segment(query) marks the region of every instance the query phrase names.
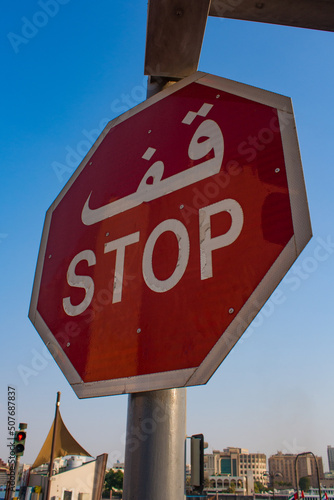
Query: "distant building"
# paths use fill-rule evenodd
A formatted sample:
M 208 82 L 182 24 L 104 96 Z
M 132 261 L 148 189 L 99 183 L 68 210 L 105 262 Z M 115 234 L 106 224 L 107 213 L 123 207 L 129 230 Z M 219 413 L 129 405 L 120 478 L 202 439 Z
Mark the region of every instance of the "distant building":
M 313 488 L 311 487 L 308 492 L 304 494 L 305 500 L 319 500 L 319 489 L 317 488 Z M 326 496 L 327 493 L 328 500 L 333 500 L 334 498 L 334 488 L 328 488 L 321 485 L 321 491 L 323 500 Z
M 254 492 L 254 483 L 252 471 L 245 476 L 225 476 L 221 475 L 209 476 L 209 480 L 208 485 L 205 489 L 207 494 L 219 493 L 223 493 L 229 490 L 234 492 L 237 495 L 252 495 Z
M 324 473 L 324 477 L 321 481 L 321 487 L 324 488 L 329 488 L 334 489 L 334 472 L 326 472 L 328 473 Z
M 334 471 L 334 447 L 328 445 L 327 448 L 328 463 L 329 467 L 329 472 Z
M 113 465 L 112 468 L 114 471 L 118 471 L 119 470 L 123 472 L 124 474 L 124 462 L 120 462 L 118 459 Z
M 244 450 L 247 451 L 240 455 L 240 475 L 247 475 L 248 471 L 253 473 L 254 481 L 259 481 L 264 484 L 268 483 L 267 482 L 266 469 L 267 471 L 266 460 L 266 455 L 261 453 L 248 453 L 248 450 Z
M 95 459 L 73 468 L 73 463 L 69 464 L 69 469 L 65 471 L 53 475 L 50 484 L 50 497 L 54 500 L 100 500 L 104 483 L 105 474 L 108 455 L 104 453 Z M 46 500 L 46 494 L 48 482 L 48 478 L 43 474 L 37 474 L 36 472 L 30 474 L 25 498 L 29 498 L 39 500 Z M 36 493 L 36 487 L 40 487 L 41 493 Z M 77 465 L 79 461 L 74 464 Z
M 76 456 L 70 456 L 72 457 L 68 457 L 64 465 L 64 470 L 70 470 L 81 466 L 85 463 L 92 460 L 91 459 L 90 457 Z M 58 470 L 60 471 L 60 463 L 59 466 Z
M 0 486 L 6 485 L 9 472 L 9 468 L 7 464 L 1 459 L 0 460 Z
M 269 474 L 281 473 L 281 477 L 277 481 L 286 483 L 296 489 L 295 466 L 296 455 L 292 454 L 283 454 L 282 452 L 278 452 L 277 454 L 270 457 L 268 461 L 269 470 Z M 305 456 L 303 455 L 298 458 L 297 467 L 298 480 L 302 477 L 309 476 L 312 487 L 318 487 L 318 482 L 316 466 L 314 459 L 310 456 Z M 324 476 L 323 471 L 323 463 L 321 457 L 316 457 L 319 472 L 320 480 L 322 480 Z
M 222 451 L 214 450 L 212 454 L 205 454 L 204 463 L 205 476 L 222 475 L 237 477 L 238 476 L 246 476 L 250 471 L 255 482 L 256 480 L 266 484 L 267 480 L 265 475 L 266 469 L 266 455 L 261 453 L 250 453 L 247 449 L 228 447 Z
M 220 451 L 214 449 L 212 454 L 205 454 L 204 457 L 204 473 L 205 477 L 208 477 L 212 475 L 218 474 L 220 471 Z
M 53 464 L 53 475 L 58 473 L 67 471 L 81 466 L 88 461 L 91 461 L 91 457 L 75 456 L 71 456 L 55 458 Z M 49 469 L 49 463 L 45 463 L 33 469 L 33 472 L 44 475 L 48 475 Z

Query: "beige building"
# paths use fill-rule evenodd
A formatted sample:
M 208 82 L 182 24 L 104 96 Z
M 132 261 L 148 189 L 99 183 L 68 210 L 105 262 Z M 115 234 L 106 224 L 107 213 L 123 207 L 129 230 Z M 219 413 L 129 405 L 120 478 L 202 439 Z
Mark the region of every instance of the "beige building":
M 266 459 L 266 455 L 261 453 L 249 453 L 246 449 L 247 453 L 240 454 L 240 474 L 247 475 L 248 472 L 253 472 L 254 481 L 259 481 L 264 484 L 268 483 L 267 482 L 266 469 L 267 471 Z
M 209 477 L 208 485 L 205 489 L 207 494 L 221 493 L 225 492 L 230 489 L 235 492 L 236 495 L 252 495 L 254 492 L 254 482 L 253 477 L 251 473 L 246 476 L 237 477 L 229 476 L 223 476 L 215 475 Z
M 66 471 L 53 475 L 51 479 L 50 490 L 50 498 L 53 500 L 100 500 L 103 488 L 108 454 L 102 454 L 93 460 L 74 468 L 70 466 Z M 46 500 L 46 497 L 48 480 L 47 476 L 35 473 L 31 473 L 29 477 L 29 482 L 26 493 L 25 500 Z M 41 487 L 41 492 L 33 492 L 37 486 Z
M 295 465 L 296 455 L 292 454 L 283 454 L 282 452 L 278 452 L 277 454 L 270 457 L 268 461 L 269 472 L 271 475 L 279 472 L 282 476 L 276 479 L 279 482 L 284 482 L 290 485 L 294 488 L 296 488 L 295 470 Z M 309 476 L 312 487 L 318 487 L 317 470 L 315 461 L 312 456 L 305 456 L 303 455 L 298 457 L 297 466 L 298 481 L 302 477 Z M 316 457 L 319 472 L 320 480 L 322 480 L 324 476 L 323 471 L 322 457 Z
M 215 475 L 238 476 L 247 476 L 247 474 L 252 473 L 254 481 L 260 481 L 265 484 L 267 483 L 266 470 L 266 455 L 261 453 L 250 453 L 247 449 L 228 447 L 222 451 L 214 450 L 212 454 L 206 454 L 205 459 L 204 468 L 206 477 Z

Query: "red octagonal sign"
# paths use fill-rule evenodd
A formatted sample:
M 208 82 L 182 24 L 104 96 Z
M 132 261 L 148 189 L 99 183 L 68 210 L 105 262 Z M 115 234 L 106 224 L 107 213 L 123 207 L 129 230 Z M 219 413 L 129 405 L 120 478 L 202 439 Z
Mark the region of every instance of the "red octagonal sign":
M 109 123 L 47 213 L 37 267 L 29 317 L 79 397 L 86 397 L 185 386 L 206 383 L 263 305 L 311 237 L 311 229 L 291 102 L 288 98 L 214 76 L 198 72 L 165 90 Z

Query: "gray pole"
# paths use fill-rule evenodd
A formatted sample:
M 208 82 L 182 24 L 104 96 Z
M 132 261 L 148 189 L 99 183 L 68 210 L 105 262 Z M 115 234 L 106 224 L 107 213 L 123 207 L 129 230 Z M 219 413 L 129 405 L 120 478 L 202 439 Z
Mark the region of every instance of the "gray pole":
M 12 491 L 12 498 L 15 498 L 16 496 L 16 490 L 18 474 L 20 460 L 20 456 L 17 456 L 16 454 L 15 469 L 14 487 Z
M 123 500 L 185 500 L 185 450 L 186 428 L 186 389 L 181 388 L 132 394 L 129 395 L 125 454 L 125 467 L 123 493 Z M 151 77 L 148 84 L 147 96 L 150 97 L 175 82 L 167 78 Z
M 55 443 L 57 434 L 57 430 L 59 415 L 60 397 L 61 393 L 57 392 L 55 415 L 53 427 L 53 433 L 51 449 L 51 453 L 49 467 L 49 472 L 48 476 L 47 489 L 45 497 L 45 500 L 50 500 L 51 486 L 52 477 L 54 460 L 55 458 Z
M 313 459 L 314 458 L 317 475 L 318 486 L 319 494 L 319 500 L 322 500 L 320 477 L 318 465 L 316 457 L 313 452 L 303 452 L 298 454 L 297 454 L 295 458 L 295 477 L 297 492 L 298 500 L 299 500 L 300 496 L 299 495 L 298 478 L 297 469 L 297 462 L 300 456 L 312 455 Z
M 181 388 L 133 394 L 129 395 L 125 458 L 125 466 L 123 500 L 184 500 L 185 490 L 185 448 L 186 426 L 186 389 Z

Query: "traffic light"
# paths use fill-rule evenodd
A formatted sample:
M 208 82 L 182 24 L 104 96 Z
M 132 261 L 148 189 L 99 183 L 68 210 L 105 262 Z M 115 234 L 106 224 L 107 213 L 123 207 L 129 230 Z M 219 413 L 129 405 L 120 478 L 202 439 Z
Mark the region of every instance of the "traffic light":
M 202 493 L 204 485 L 204 449 L 206 442 L 204 445 L 204 438 L 203 434 L 191 435 L 191 485 L 201 493 Z
M 22 456 L 24 452 L 25 446 L 26 432 L 25 432 L 21 430 L 15 432 L 14 441 L 14 452 L 16 456 Z

